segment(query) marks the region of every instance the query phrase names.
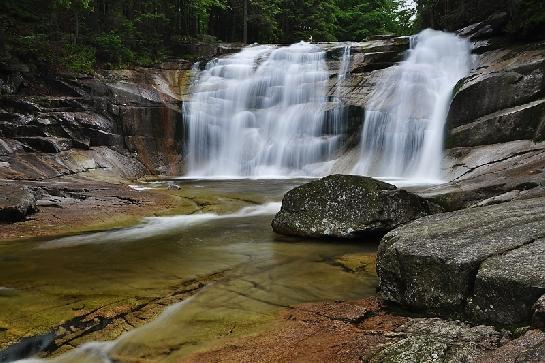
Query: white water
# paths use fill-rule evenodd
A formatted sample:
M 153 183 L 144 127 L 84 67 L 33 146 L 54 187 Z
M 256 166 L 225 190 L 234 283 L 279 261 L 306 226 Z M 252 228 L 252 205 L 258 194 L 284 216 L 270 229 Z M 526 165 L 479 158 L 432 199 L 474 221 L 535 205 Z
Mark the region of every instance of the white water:
M 97 243 L 113 243 L 140 240 L 166 233 L 170 233 L 177 231 L 202 223 L 218 219 L 239 218 L 276 214 L 281 209 L 281 202 L 270 202 L 260 205 L 252 206 L 243 208 L 236 212 L 228 214 L 222 214 L 208 213 L 162 217 L 152 217 L 144 218 L 143 222 L 137 226 L 109 231 L 92 233 L 62 238 L 45 242 L 38 246 L 39 249 L 47 249 L 71 247 L 81 245 Z
M 393 70 L 392 74 L 379 84 L 367 107 L 361 145 L 361 158 L 352 173 L 392 180 L 402 180 L 414 183 L 432 183 L 440 181 L 444 126 L 452 91 L 457 82 L 468 74 L 471 66 L 470 43 L 452 34 L 427 29 L 416 36 L 416 41 L 412 40 L 408 58 Z
M 45 363 L 49 362 L 64 363 L 113 363 L 118 361 L 110 358 L 110 355 L 115 348 L 131 338 L 133 336 L 146 329 L 151 329 L 170 319 L 172 315 L 177 313 L 193 300 L 198 294 L 203 292 L 207 287 L 202 290 L 180 302 L 167 306 L 159 315 L 159 316 L 147 324 L 133 329 L 123 333 L 117 339 L 110 341 L 94 341 L 83 344 L 63 354 L 52 359 L 42 359 L 34 358 L 18 360 L 13 363 Z
M 337 76 L 337 81 L 335 91 L 335 101 L 338 103 L 333 111 L 331 122 L 332 124 L 331 130 L 333 135 L 340 135 L 345 132 L 344 107 L 341 97 L 341 91 L 343 84 L 349 76 L 350 71 L 351 49 L 351 45 L 348 44 L 343 47 L 343 51 L 341 60 L 339 66 L 339 70 Z
M 216 178 L 310 176 L 314 175 L 309 165 L 329 160 L 334 154 L 336 135 L 324 135 L 324 113 L 322 108 L 326 98 L 327 84 L 329 75 L 325 61 L 325 53 L 317 46 L 302 42 L 288 47 L 260 46 L 250 46 L 237 54 L 210 62 L 200 74 L 195 84 L 191 101 L 184 109 L 189 131 L 188 150 L 188 177 L 212 177 Z

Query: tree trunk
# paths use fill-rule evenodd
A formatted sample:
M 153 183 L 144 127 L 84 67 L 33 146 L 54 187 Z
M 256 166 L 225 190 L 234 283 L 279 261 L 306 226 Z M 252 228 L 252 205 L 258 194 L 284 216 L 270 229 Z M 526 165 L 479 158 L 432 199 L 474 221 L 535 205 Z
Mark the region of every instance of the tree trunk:
M 77 44 L 79 36 L 79 11 L 77 10 L 76 9 L 74 13 L 75 17 L 75 28 L 74 45 L 76 45 Z
M 243 7 L 243 43 L 246 44 L 248 43 L 248 0 L 244 0 Z

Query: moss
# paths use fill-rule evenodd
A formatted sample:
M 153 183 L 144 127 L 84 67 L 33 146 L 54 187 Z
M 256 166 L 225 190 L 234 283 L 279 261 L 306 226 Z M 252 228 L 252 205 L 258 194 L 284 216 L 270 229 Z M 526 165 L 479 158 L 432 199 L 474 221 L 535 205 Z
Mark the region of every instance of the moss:
M 358 253 L 356 254 L 349 254 L 341 256 L 336 259 L 336 262 L 340 264 L 344 268 L 349 271 L 356 272 L 375 274 L 376 266 L 376 254 L 366 254 Z

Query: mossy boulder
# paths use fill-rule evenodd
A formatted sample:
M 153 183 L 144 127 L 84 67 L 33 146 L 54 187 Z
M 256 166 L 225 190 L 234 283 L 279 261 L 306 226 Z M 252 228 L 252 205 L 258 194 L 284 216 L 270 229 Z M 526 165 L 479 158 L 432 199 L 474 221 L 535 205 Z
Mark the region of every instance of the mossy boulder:
M 350 175 L 333 175 L 300 186 L 288 192 L 284 197 L 281 210 L 275 217 L 272 223 L 273 231 L 282 234 L 316 238 L 356 238 L 364 236 L 379 236 L 403 224 L 437 211 L 438 207 L 426 200 L 416 195 L 397 188 L 393 185 L 370 178 Z

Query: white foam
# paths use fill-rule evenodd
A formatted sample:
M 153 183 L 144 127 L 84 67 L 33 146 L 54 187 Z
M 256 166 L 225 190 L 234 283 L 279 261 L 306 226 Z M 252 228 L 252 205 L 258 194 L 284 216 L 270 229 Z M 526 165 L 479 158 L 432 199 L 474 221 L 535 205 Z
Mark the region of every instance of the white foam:
M 280 210 L 281 202 L 271 202 L 265 204 L 253 206 L 245 207 L 234 213 L 226 214 L 205 213 L 199 214 L 145 218 L 142 223 L 136 226 L 122 229 L 66 237 L 41 243 L 37 248 L 42 249 L 48 249 L 70 247 L 81 245 L 99 243 L 113 243 L 140 240 L 158 235 L 188 228 L 195 225 L 215 220 L 233 218 L 242 218 L 265 215 L 271 215 L 276 213 Z
M 377 87 L 367 107 L 361 145 L 361 158 L 352 173 L 383 178 L 405 178 L 408 184 L 415 184 L 421 182 L 440 182 L 440 175 L 445 124 L 452 91 L 457 82 L 468 74 L 472 63 L 469 42 L 453 34 L 427 29 L 420 33 L 411 44 L 415 46 L 410 52 L 408 58 L 397 67 Z

